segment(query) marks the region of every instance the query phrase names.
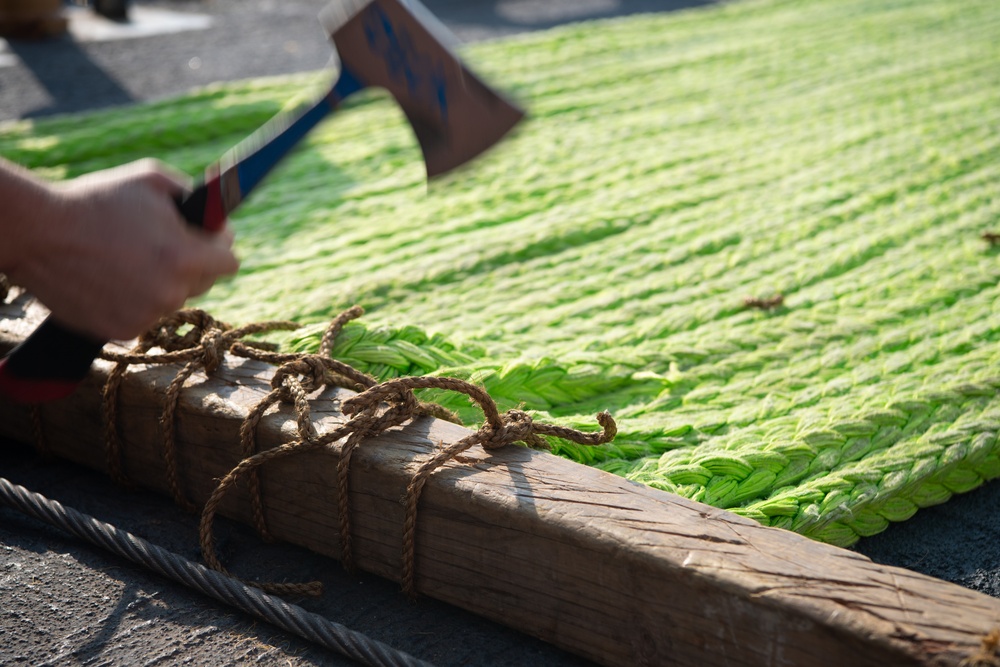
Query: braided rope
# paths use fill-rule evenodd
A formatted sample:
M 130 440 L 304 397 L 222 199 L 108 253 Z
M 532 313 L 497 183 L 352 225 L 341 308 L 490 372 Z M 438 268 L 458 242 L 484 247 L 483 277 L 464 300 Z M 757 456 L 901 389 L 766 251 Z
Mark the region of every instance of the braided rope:
M 504 410 L 516 409 L 566 427 L 583 427 L 603 407 L 614 410 L 620 433 L 600 449 L 554 441 L 554 452 L 693 499 L 718 504 L 766 523 L 845 545 L 996 476 L 997 369 L 1000 365 L 999 263 L 1000 93 L 1000 5 L 993 1 L 763 0 L 712 9 L 581 25 L 469 47 L 467 56 L 497 80 L 508 82 L 531 109 L 532 121 L 494 157 L 451 177 L 427 197 L 417 148 L 399 112 L 386 101 L 367 101 L 324 127 L 240 213 L 243 272 L 201 303 L 230 320 L 261 320 L 281 313 L 306 321 L 322 320 L 350 303 L 365 303 L 370 323 L 347 323 L 332 346 L 334 356 L 378 380 L 417 375 L 456 377 L 483 386 Z M 217 107 L 246 120 L 290 95 L 299 81 L 275 79 L 224 86 L 130 112 L 127 143 L 89 141 L 126 120 L 114 112 L 0 128 L 0 151 L 57 176 L 120 162 L 130 156 L 129 143 L 194 171 L 221 153 L 222 133 L 176 148 L 141 130 L 144 124 L 180 132 Z M 428 388 L 421 395 L 474 423 L 479 417 L 463 396 Z M 294 336 L 296 352 L 316 352 L 323 328 L 305 327 Z M 746 308 L 746 296 L 764 301 L 781 294 L 781 308 Z

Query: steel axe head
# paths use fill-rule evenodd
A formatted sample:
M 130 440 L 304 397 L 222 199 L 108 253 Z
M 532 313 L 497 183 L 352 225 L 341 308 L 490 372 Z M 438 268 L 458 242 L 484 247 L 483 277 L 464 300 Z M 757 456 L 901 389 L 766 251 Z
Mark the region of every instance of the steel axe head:
M 352 77 L 360 87 L 383 87 L 394 96 L 411 124 L 423 152 L 428 178 L 443 173 L 468 161 L 492 146 L 523 118 L 524 112 L 473 75 L 449 48 L 447 32 L 417 0 L 335 0 L 320 12 L 320 21 L 331 37 L 340 60 L 342 77 Z

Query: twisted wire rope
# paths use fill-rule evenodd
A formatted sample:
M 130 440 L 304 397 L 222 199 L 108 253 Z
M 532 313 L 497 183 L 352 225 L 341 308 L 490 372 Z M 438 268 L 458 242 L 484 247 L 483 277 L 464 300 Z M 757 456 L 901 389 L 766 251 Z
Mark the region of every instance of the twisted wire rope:
M 316 614 L 247 585 L 235 579 L 188 560 L 132 534 L 0 478 L 0 503 L 53 526 L 217 600 L 365 665 L 376 667 L 429 667 L 429 663 L 417 659 Z

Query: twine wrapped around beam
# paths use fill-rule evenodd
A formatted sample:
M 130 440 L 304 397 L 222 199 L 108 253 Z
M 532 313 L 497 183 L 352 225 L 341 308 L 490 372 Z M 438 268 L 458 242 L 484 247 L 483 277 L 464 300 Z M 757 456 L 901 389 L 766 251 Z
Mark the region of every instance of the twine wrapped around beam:
M 438 405 L 417 400 L 413 390 L 434 389 L 463 393 L 482 409 L 485 419 L 480 430 L 440 450 L 420 466 L 408 485 L 403 502 L 405 506 L 401 584 L 407 595 L 415 595 L 415 533 L 419 496 L 429 476 L 442 465 L 477 444 L 488 450 L 522 442 L 533 448 L 549 448 L 544 436 L 558 438 L 589 447 L 611 442 L 618 429 L 607 411 L 596 416 L 602 431 L 586 432 L 559 426 L 535 423 L 525 411 L 511 410 L 502 415 L 487 391 L 466 380 L 443 377 L 404 377 L 378 383 L 374 378 L 328 356 L 344 324 L 364 314 L 361 308 L 354 307 L 337 316 L 327 328 L 318 354 L 279 354 L 272 344 L 244 341 L 247 335 L 297 328 L 294 323 L 278 321 L 258 323 L 234 328 L 198 310 L 182 310 L 156 324 L 128 353 L 102 352 L 103 359 L 115 362 L 103 390 L 107 469 L 118 482 L 129 483 L 122 471 L 122 445 L 117 430 L 117 402 L 122 381 L 130 365 L 184 363 L 166 390 L 160 420 L 167 484 L 177 505 L 193 513 L 199 509 L 183 493 L 177 461 L 174 426 L 178 401 L 185 382 L 198 370 L 210 375 L 218 369 L 226 353 L 277 365 L 269 391 L 246 415 L 240 429 L 242 460 L 222 478 L 201 510 L 200 539 L 204 559 L 211 568 L 229 574 L 216 554 L 213 523 L 220 501 L 239 478 L 247 477 L 255 526 L 262 540 L 272 540 L 264 515 L 258 468 L 273 460 L 326 447 L 338 455 L 337 484 L 343 565 L 354 569 L 350 512 L 349 478 L 351 455 L 364 441 L 423 415 L 459 422 L 457 415 Z M 342 404 L 349 421 L 326 433 L 318 433 L 310 415 L 310 395 L 326 387 L 343 387 L 361 392 Z M 256 430 L 267 408 L 280 403 L 292 405 L 297 420 L 296 438 L 277 447 L 257 452 Z M 320 582 L 292 583 L 246 582 L 278 595 L 318 595 L 323 591 Z
M 166 392 L 163 412 L 160 419 L 163 435 L 164 454 L 168 484 L 176 503 L 187 511 L 195 512 L 196 508 L 184 495 L 181 489 L 177 466 L 174 434 L 175 412 L 181 389 L 188 378 L 197 370 L 202 369 L 207 373 L 212 373 L 218 368 L 225 353 L 234 343 L 246 336 L 270 331 L 295 329 L 298 325 L 291 322 L 270 322 L 258 323 L 234 329 L 216 320 L 201 310 L 184 309 L 158 322 L 151 330 L 140 336 L 135 346 L 128 353 L 117 353 L 106 350 L 102 351 L 101 358 L 116 363 L 107 380 L 102 396 L 102 404 L 105 416 L 107 468 L 112 478 L 121 483 L 128 483 L 121 468 L 121 445 L 117 430 L 117 399 L 122 380 L 129 366 L 135 364 L 152 364 L 185 363 Z M 162 348 L 163 354 L 148 354 L 154 348 Z M 189 327 L 184 334 L 179 333 L 185 326 Z

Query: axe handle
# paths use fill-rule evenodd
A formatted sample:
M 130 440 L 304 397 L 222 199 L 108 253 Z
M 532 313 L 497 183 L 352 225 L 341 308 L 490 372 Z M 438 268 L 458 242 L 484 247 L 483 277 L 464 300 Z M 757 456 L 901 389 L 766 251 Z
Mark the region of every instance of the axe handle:
M 301 140 L 348 96 L 365 86 L 345 67 L 336 82 L 328 92 L 304 111 L 291 117 L 280 115 L 262 127 L 221 160 L 206 169 L 204 180 L 192 191 L 177 201 L 178 208 L 189 224 L 213 232 L 221 230 L 229 214 L 239 206 L 242 202 Z
M 329 92 L 304 112 L 292 118 L 280 115 L 266 124 L 244 142 L 248 147 L 238 146 L 227 156 L 207 169 L 205 179 L 189 193 L 174 200 L 187 224 L 213 233 L 221 230 L 228 216 L 298 142 L 346 97 L 365 86 L 345 68 Z M 85 377 L 106 342 L 75 331 L 61 324 L 50 316 L 24 341 L 0 362 L 0 397 L 18 403 L 40 403 L 68 396 Z

